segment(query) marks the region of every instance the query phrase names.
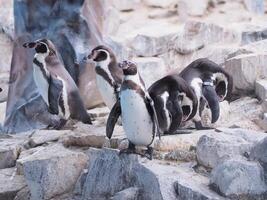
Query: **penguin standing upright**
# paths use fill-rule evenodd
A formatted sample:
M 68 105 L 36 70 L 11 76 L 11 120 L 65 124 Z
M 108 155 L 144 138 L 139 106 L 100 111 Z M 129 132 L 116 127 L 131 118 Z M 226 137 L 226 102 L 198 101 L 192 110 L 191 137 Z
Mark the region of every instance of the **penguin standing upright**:
M 137 70 L 137 66 L 133 63 L 128 61 L 124 61 L 120 66 L 123 70 L 124 77 L 121 88 L 120 93 L 120 97 L 115 104 L 111 110 L 110 114 L 108 118 L 106 130 L 106 134 L 109 139 L 111 138 L 114 128 L 116 121 L 120 115 L 122 119 L 122 124 L 126 135 L 129 141 L 129 145 L 128 149 L 121 150 L 120 154 L 121 153 L 137 153 L 135 147 L 136 146 L 143 146 L 147 147 L 146 153 L 144 155 L 151 159 L 152 157 L 153 150 L 150 146 L 154 139 L 157 129 L 157 119 L 153 103 L 153 101 L 146 90 L 142 80 Z
M 197 98 L 192 88 L 187 84 L 185 80 L 184 80 L 176 74 L 172 74 L 165 77 L 159 80 L 152 84 L 148 90 L 150 95 L 154 102 L 155 108 L 157 114 L 157 118 L 159 123 L 160 131 L 165 134 L 174 134 L 179 132 L 178 129 L 182 121 L 187 121 L 191 119 L 195 116 L 197 109 Z
M 95 66 L 96 76 L 96 80 L 97 86 L 106 105 L 111 109 L 116 102 L 118 98 L 118 95 L 119 91 L 122 81 L 123 74 L 122 70 L 118 65 L 115 54 L 113 53 L 111 49 L 102 45 L 100 45 L 93 49 L 87 58 L 92 60 L 96 62 L 96 68 Z
M 197 59 L 186 67 L 180 74 L 180 75 L 193 89 L 197 97 L 198 101 L 198 106 L 197 113 L 193 119 L 194 122 L 197 129 L 208 129 L 208 127 L 203 127 L 201 120 L 201 115 L 204 108 L 207 103 L 211 111 L 212 117 L 211 122 L 214 123 L 219 119 L 220 113 L 219 101 L 223 101 L 226 97 L 230 97 L 232 91 L 233 85 L 233 79 L 231 75 L 227 73 L 224 69 L 215 63 L 205 58 L 201 59 Z
M 34 65 L 34 69 L 33 74 L 34 80 L 44 100 L 50 108 L 51 113 L 55 114 L 59 114 L 63 115 L 65 119 L 71 118 L 79 120 L 85 123 L 91 124 L 91 119 L 86 110 L 79 94 L 78 88 L 69 74 L 64 67 L 55 46 L 50 40 L 46 39 L 41 39 L 36 41 L 23 44 L 24 48 L 35 48 L 36 53 L 33 61 Z

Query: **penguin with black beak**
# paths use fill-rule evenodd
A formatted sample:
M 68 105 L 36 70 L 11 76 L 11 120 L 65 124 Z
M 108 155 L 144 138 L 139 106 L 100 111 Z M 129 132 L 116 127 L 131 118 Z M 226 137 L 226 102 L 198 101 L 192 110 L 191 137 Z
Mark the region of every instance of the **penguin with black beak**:
M 51 113 L 56 114 L 62 115 L 66 120 L 70 117 L 81 121 L 85 123 L 91 124 L 91 120 L 85 108 L 81 98 L 77 87 L 75 83 L 67 71 L 62 63 L 61 58 L 56 49 L 55 45 L 50 40 L 46 39 L 41 39 L 33 42 L 25 43 L 22 45 L 26 48 L 34 48 L 36 52 L 34 56 L 33 63 L 33 77 L 43 99 L 48 106 Z
M 186 67 L 179 75 L 192 87 L 197 97 L 198 103 L 197 113 L 193 119 L 194 124 L 195 122 L 196 129 L 209 129 L 209 127 L 203 127 L 201 120 L 201 115 L 206 103 L 211 111 L 211 123 L 215 123 L 219 119 L 220 113 L 220 109 L 219 102 L 224 100 L 226 98 L 230 97 L 233 87 L 233 80 L 232 76 L 228 73 L 221 67 L 217 64 L 205 58 L 201 58 L 203 59 L 198 59 L 193 62 Z
M 148 147 L 144 155 L 149 159 L 152 159 L 153 149 L 150 145 L 151 145 L 155 137 L 157 130 L 157 118 L 155 110 L 153 101 L 149 95 L 141 78 L 138 72 L 137 67 L 134 63 L 128 61 L 124 61 L 119 65 L 123 71 L 124 78 L 121 86 L 119 98 L 111 110 L 108 119 L 106 129 L 106 136 L 110 139 L 112 136 L 115 124 L 120 115 L 122 119 L 122 125 L 126 135 L 129 141 L 129 145 L 128 149 L 121 150 L 120 153 L 134 153 L 138 154 L 135 148 L 137 146 Z
M 152 84 L 148 90 L 151 97 L 153 99 L 161 133 L 168 134 L 173 134 L 180 133 L 179 128 L 182 122 L 188 121 L 194 117 L 197 111 L 197 107 L 198 103 L 197 98 L 192 88 L 187 84 L 185 80 L 180 77 L 176 74 L 172 74 L 165 77 L 159 80 Z

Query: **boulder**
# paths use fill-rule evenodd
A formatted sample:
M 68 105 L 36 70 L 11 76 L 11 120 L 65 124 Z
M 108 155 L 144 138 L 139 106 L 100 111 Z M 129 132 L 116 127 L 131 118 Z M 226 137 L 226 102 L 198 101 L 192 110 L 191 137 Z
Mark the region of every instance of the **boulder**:
M 246 151 L 248 153 L 252 144 L 240 137 L 232 135 L 228 135 L 223 133 L 215 133 L 212 135 L 208 135 L 210 136 L 205 135 L 200 138 L 196 148 L 198 162 L 202 165 L 209 168 L 213 168 L 223 161 L 226 160 L 230 159 L 234 157 L 242 157 Z
M 19 155 L 22 148 L 23 140 L 19 139 L 10 138 L 6 139 L 0 140 L 0 169 L 14 167 L 17 159 Z
M 256 14 L 260 14 L 263 15 L 264 13 L 264 0 L 245 0 L 243 1 L 247 10 Z
M 257 96 L 260 100 L 264 100 L 267 99 L 267 79 L 263 79 L 261 80 L 257 80 L 255 84 L 255 92 Z
M 120 25 L 120 12 L 113 6 L 109 6 L 111 5 L 107 6 L 106 6 L 105 10 L 104 17 L 103 33 L 106 35 L 115 35 L 117 32 Z
M 88 158 L 84 153 L 80 153 L 73 151 L 69 150 L 58 144 L 53 144 L 55 145 L 48 146 L 44 149 L 33 154 L 27 157 L 23 158 L 19 160 L 22 164 L 26 181 L 31 193 L 31 199 L 50 199 L 53 197 L 70 191 L 76 182 L 81 172 L 84 168 L 87 162 Z
M 225 196 L 229 198 L 236 199 L 265 199 L 267 190 L 266 184 L 264 182 L 264 174 L 263 169 L 258 163 L 254 162 L 249 162 L 245 160 L 229 160 L 219 165 L 212 171 L 210 180 L 211 188 Z
M 85 200 L 94 199 L 106 199 L 114 196 L 119 192 L 132 187 L 138 188 L 140 192 L 138 199 L 155 200 L 160 200 L 167 199 L 172 200 L 176 199 L 175 190 L 174 192 L 173 184 L 179 175 L 176 171 L 176 167 L 173 167 L 165 165 L 161 165 L 151 162 L 142 162 L 138 160 L 136 155 L 130 155 L 122 154 L 121 156 L 117 150 L 105 149 L 99 150 L 90 148 L 87 155 L 90 157 L 90 162 L 87 168 L 87 172 L 82 175 L 76 185 L 75 190 L 76 195 L 80 196 L 80 198 Z
M 267 112 L 267 98 L 263 101 L 262 106 L 262 108 L 264 112 Z
M 165 1 L 159 0 L 143 0 L 146 5 L 149 6 L 156 7 L 167 8 L 173 6 L 175 6 L 177 4 L 177 0 L 163 0 Z
M 132 187 L 130 188 L 128 188 L 122 191 L 115 194 L 111 199 L 112 200 L 138 200 L 139 190 L 138 188 Z
M 3 102 L 7 101 L 8 94 L 9 80 L 9 74 L 7 73 L 2 73 L 4 74 L 0 74 L 0 89 L 1 87 L 0 91 L 1 89 L 0 96 L 0 103 Z
M 265 138 L 254 145 L 251 150 L 250 157 L 251 160 L 255 160 L 259 162 L 264 167 L 265 173 L 265 181 L 267 184 L 267 135 L 266 138 Z
M 0 199 L 3 200 L 13 200 L 18 192 L 24 188 L 26 187 L 26 183 L 24 177 L 20 175 L 16 175 L 16 169 L 14 168 L 9 168 L 7 169 L 1 169 L 0 172 Z M 23 199 L 18 199 L 21 200 L 25 200 Z
M 34 134 L 30 137 L 29 142 L 29 143 L 31 147 L 35 147 L 46 143 L 56 141 L 60 138 L 64 136 L 69 135 L 71 132 L 67 130 L 63 130 L 59 131 L 55 130 L 38 130 L 33 133 Z
M 265 66 L 265 64 L 267 61 L 267 55 L 263 53 L 254 53 L 252 54 L 240 55 L 230 59 L 226 61 L 225 66 L 226 71 L 227 71 L 231 74 L 240 74 L 234 78 L 234 93 L 249 94 L 254 92 L 255 85 L 255 81 L 258 79 L 265 78 L 267 75 L 267 70 Z
M 89 125 L 91 126 L 81 123 L 77 123 L 75 128 L 72 133 L 72 134 L 62 137 L 61 142 L 66 146 L 90 147 L 101 148 L 106 142 L 106 127 L 102 125 L 99 126 L 95 125 Z M 117 147 L 120 139 L 123 135 L 124 134 L 122 126 L 116 126 L 114 130 L 112 138 L 110 142 L 113 146 Z
M 236 26 L 236 28 L 240 27 L 241 31 L 240 33 L 241 35 L 241 44 L 243 45 L 251 43 L 262 40 L 267 39 L 267 29 L 266 25 L 257 25 L 249 23 L 250 24 L 241 24 L 238 26 Z
M 159 55 L 168 52 L 172 47 L 173 46 L 172 41 L 179 32 L 179 26 L 175 26 L 171 24 L 160 22 L 157 23 L 151 23 L 151 25 L 148 25 L 138 30 L 130 36 L 129 35 L 128 42 L 127 42 L 129 46 L 133 51 L 135 55 L 143 57 L 151 57 Z
M 141 0 L 112 0 L 113 5 L 119 10 L 122 11 L 128 11 L 135 10 L 138 6 L 140 4 Z
M 193 16 L 203 16 L 205 14 L 208 7 L 208 0 L 202 0 L 200 1 L 196 4 L 194 0 L 179 0 L 178 3 L 178 7 L 182 5 L 185 5 L 186 10 L 188 15 Z
M 25 187 L 18 192 L 17 193 L 14 199 L 15 200 L 30 200 L 30 191 L 28 187 Z
M 9 73 L 11 64 L 12 53 L 13 45 L 13 41 L 11 37 L 11 36 L 8 35 L 1 26 L 1 23 L 0 25 L 0 45 L 1 49 L 4 49 L 4 51 L 1 51 L 0 54 L 1 58 L 0 63 L 0 73 Z
M 4 123 L 6 111 L 6 106 L 7 102 L 3 102 L 5 103 L 0 103 L 0 123 Z M 1 135 L 1 131 L 0 133 Z
M 93 119 L 94 119 L 102 117 L 108 116 L 108 115 L 110 111 L 108 107 L 104 106 L 105 107 L 98 107 L 88 110 L 88 112 Z
M 188 162 L 192 162 L 196 160 L 196 152 L 193 150 L 175 150 L 173 151 L 172 151 L 166 154 L 164 157 L 165 160 L 177 161 Z
M 165 76 L 168 69 L 163 60 L 163 59 L 156 57 L 137 57 L 132 59 L 137 65 L 138 66 L 138 70 L 145 83 L 145 85 L 147 89 L 156 81 Z

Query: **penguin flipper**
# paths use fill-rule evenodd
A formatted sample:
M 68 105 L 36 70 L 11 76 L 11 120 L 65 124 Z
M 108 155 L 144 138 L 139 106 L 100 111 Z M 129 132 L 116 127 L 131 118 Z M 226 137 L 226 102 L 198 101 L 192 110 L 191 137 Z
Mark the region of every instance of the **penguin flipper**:
M 108 117 L 106 128 L 106 136 L 110 139 L 111 139 L 114 129 L 116 123 L 121 114 L 121 110 L 120 101 L 119 98 L 112 108 Z
M 62 81 L 51 76 L 50 79 L 49 90 L 48 92 L 49 108 L 50 113 L 55 114 L 59 114 L 59 103 L 60 97 L 62 93 L 63 85 Z
M 169 132 L 172 133 L 176 132 L 180 125 L 182 121 L 183 117 L 183 112 L 180 103 L 178 99 L 179 95 L 179 92 L 177 91 L 170 95 L 169 100 L 167 106 L 167 107 L 170 112 L 172 117 L 172 121 L 169 130 Z

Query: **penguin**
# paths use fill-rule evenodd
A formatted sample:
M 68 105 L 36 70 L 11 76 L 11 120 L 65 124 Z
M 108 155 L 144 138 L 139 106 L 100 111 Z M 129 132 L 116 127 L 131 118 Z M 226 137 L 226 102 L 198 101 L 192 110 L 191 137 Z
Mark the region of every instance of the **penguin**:
M 95 47 L 88 56 L 87 58 L 92 60 L 97 63 L 96 64 L 95 68 L 96 76 L 96 81 L 98 89 L 100 92 L 103 99 L 103 100 L 110 110 L 116 102 L 117 101 L 120 88 L 122 81 L 123 76 L 123 72 L 121 68 L 119 68 L 115 55 L 111 49 L 102 45 L 99 46 Z
M 198 103 L 197 113 L 193 119 L 194 124 L 195 122 L 196 129 L 200 130 L 203 129 L 211 129 L 208 127 L 203 127 L 201 120 L 201 115 L 204 108 L 206 104 L 207 104 L 211 111 L 211 123 L 215 123 L 218 119 L 220 115 L 220 111 L 219 102 L 225 99 L 230 97 L 233 87 L 233 80 L 232 76 L 228 73 L 221 67 L 217 64 L 210 60 L 205 58 L 201 58 L 194 61 L 190 64 L 179 74 L 193 89 L 197 97 Z
M 181 123 L 181 122 L 190 120 L 194 117 L 197 111 L 197 107 L 198 103 L 197 98 L 192 88 L 187 84 L 185 80 L 180 77 L 176 74 L 172 74 L 162 78 L 151 85 L 148 91 L 150 95 L 154 102 L 156 112 L 160 130 L 161 133 L 166 134 L 174 134 L 179 132 L 178 129 Z
M 106 136 L 110 139 L 112 135 L 116 121 L 117 121 L 120 115 L 122 119 L 122 125 L 128 140 L 129 140 L 129 144 L 128 148 L 120 151 L 120 153 L 137 153 L 135 147 L 138 146 L 148 147 L 144 154 L 148 159 L 152 159 L 153 148 L 150 146 L 154 140 L 157 130 L 158 126 L 156 113 L 153 101 L 149 95 L 137 70 L 137 65 L 129 61 L 124 61 L 118 65 L 122 68 L 124 77 L 123 76 L 123 81 L 121 86 L 119 98 L 111 110 L 108 119 L 106 129 Z
M 46 103 L 49 107 L 51 113 L 56 114 L 62 115 L 66 119 L 71 118 L 79 120 L 85 123 L 91 124 L 91 119 L 86 110 L 79 94 L 78 88 L 73 80 L 64 67 L 62 63 L 61 58 L 56 49 L 54 45 L 51 40 L 45 39 L 41 39 L 33 42 L 24 43 L 23 46 L 26 48 L 34 48 L 36 52 L 34 56 L 33 63 L 34 67 L 33 72 L 34 81 L 39 89 L 42 97 Z

